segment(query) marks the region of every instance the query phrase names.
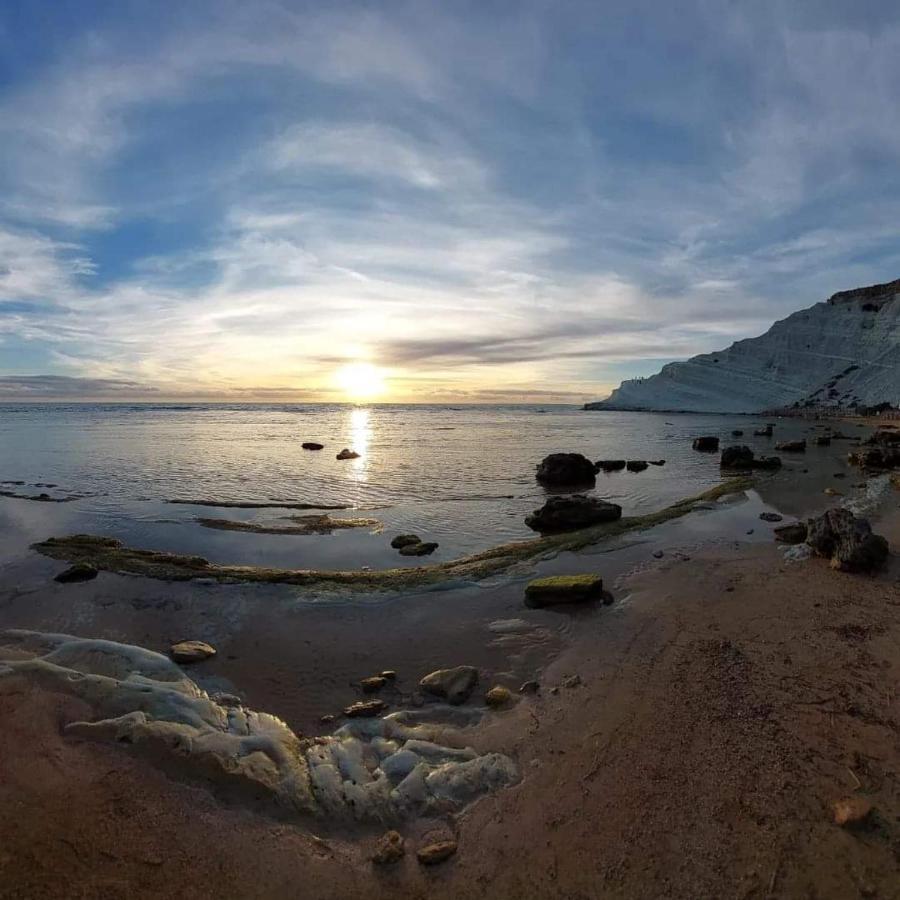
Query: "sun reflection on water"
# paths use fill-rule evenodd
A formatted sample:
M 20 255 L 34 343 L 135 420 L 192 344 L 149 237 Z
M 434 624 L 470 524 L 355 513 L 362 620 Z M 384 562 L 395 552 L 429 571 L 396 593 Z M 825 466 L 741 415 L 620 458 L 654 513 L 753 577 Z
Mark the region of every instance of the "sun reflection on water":
M 371 435 L 370 409 L 366 408 L 354 408 L 350 415 L 350 425 L 351 447 L 361 456 L 353 461 L 354 472 L 360 480 L 365 480 L 368 467 L 368 451 Z

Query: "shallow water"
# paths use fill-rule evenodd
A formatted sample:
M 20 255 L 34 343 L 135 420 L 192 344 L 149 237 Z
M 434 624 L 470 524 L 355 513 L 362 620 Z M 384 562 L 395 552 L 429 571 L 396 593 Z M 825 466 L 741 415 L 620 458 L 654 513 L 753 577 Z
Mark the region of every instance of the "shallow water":
M 142 405 L 10 405 L 0 407 L 0 481 L 24 481 L 25 485 L 1 487 L 20 493 L 79 498 L 67 503 L 41 503 L 0 496 L 0 522 L 35 539 L 77 531 L 114 535 L 130 545 L 204 555 L 212 561 L 310 568 L 348 568 L 430 564 L 533 535 L 523 518 L 547 497 L 534 478 L 534 467 L 547 452 L 577 451 L 591 458 L 666 459 L 666 465 L 641 472 L 600 473 L 594 493 L 621 504 L 625 515 L 644 514 L 719 483 L 718 455 L 693 452 L 691 439 L 702 434 L 720 434 L 724 443 L 746 443 L 759 453 L 769 453 L 777 440 L 806 435 L 813 426 L 801 421 L 780 420 L 773 439 L 751 436 L 762 421 L 753 417 L 584 411 L 563 406 L 448 406 L 237 405 L 164 406 Z M 205 517 L 284 525 L 302 510 L 221 508 L 168 503 L 174 499 L 345 504 L 349 510 L 330 512 L 333 517 L 365 515 L 380 520 L 384 526 L 319 535 L 280 535 L 217 531 L 201 527 L 195 519 Z M 797 473 L 828 479 L 843 463 L 849 445 L 843 442 L 786 459 L 785 472 L 762 478 L 765 499 L 796 514 L 810 487 L 795 485 Z M 411 530 L 441 545 L 433 557 L 400 557 L 388 544 L 393 535 Z M 334 456 L 345 446 L 360 452 L 360 459 L 339 462 Z M 326 444 L 316 453 L 300 448 L 307 439 Z M 735 428 L 746 432 L 740 439 L 729 437 Z

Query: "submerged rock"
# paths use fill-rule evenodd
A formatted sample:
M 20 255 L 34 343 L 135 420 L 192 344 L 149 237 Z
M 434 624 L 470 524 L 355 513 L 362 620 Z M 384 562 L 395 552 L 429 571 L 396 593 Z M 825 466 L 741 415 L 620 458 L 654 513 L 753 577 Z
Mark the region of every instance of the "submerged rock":
M 703 436 L 694 439 L 692 446 L 695 451 L 704 452 L 717 452 L 719 448 L 719 438 L 715 436 Z
M 534 531 L 545 533 L 572 531 L 588 527 L 600 523 L 618 520 L 622 514 L 622 508 L 616 504 L 610 503 L 594 497 L 579 494 L 577 495 L 552 497 L 540 508 L 532 512 L 525 520 L 525 524 Z
M 807 446 L 806 439 L 801 440 L 785 441 L 775 444 L 775 450 L 783 452 L 805 452 Z
M 429 555 L 435 551 L 440 545 L 436 542 L 424 542 L 420 541 L 419 543 L 405 545 L 399 549 L 400 555 L 407 556 L 422 556 Z
M 744 431 L 739 429 L 734 429 L 736 430 L 732 430 L 731 435 L 734 437 L 740 437 L 744 435 Z
M 390 830 L 379 839 L 374 852 L 371 858 L 373 863 L 380 865 L 392 864 L 400 860 L 405 854 L 405 843 L 403 838 L 396 830 Z
M 324 445 L 320 443 L 316 442 L 302 442 L 302 449 L 314 451 L 318 451 L 324 449 Z
M 640 472 L 646 470 L 648 467 L 648 462 L 641 460 L 628 460 L 626 466 L 627 470 L 633 472 Z
M 623 459 L 619 460 L 600 460 L 595 464 L 595 468 L 606 472 L 623 470 L 626 466 L 626 460 Z
M 760 519 L 767 522 L 779 522 L 783 520 L 783 516 L 779 514 L 772 512 L 764 512 L 759 515 Z
M 776 541 L 792 545 L 800 544 L 806 541 L 808 530 L 807 524 L 801 522 L 797 522 L 777 527 L 773 531 Z
M 336 459 L 341 460 L 348 460 L 360 458 L 360 454 L 348 448 L 344 448 L 336 455 Z
M 415 534 L 402 534 L 394 537 L 390 542 L 390 546 L 395 549 L 401 549 L 404 547 L 421 543 L 421 538 Z
M 776 470 L 781 468 L 782 464 L 780 457 L 774 456 L 769 457 L 764 457 L 754 458 L 752 465 L 752 469 L 767 470 Z
M 364 693 L 375 693 L 379 691 L 385 686 L 387 679 L 381 675 L 360 679 L 360 686 Z
M 743 470 L 752 468 L 754 460 L 754 453 L 749 447 L 742 445 L 733 445 L 722 450 L 720 461 L 720 467 L 730 469 L 739 469 Z
M 98 573 L 98 569 L 92 565 L 85 563 L 77 563 L 55 576 L 54 580 L 61 583 L 70 583 L 87 581 L 96 578 Z
M 424 865 L 436 865 L 448 859 L 457 852 L 457 845 L 456 841 L 450 840 L 444 840 L 427 845 L 421 848 L 417 852 L 417 857 L 420 863 Z
M 766 425 L 766 428 L 757 428 L 753 433 L 755 437 L 772 437 L 773 430 L 771 425 Z
M 880 568 L 888 557 L 889 549 L 885 538 L 872 532 L 868 520 L 856 516 L 846 508 L 829 509 L 820 517 L 810 520 L 807 542 L 816 554 L 830 559 L 832 568 L 850 572 L 869 572 Z
M 562 487 L 571 486 L 575 487 L 579 486 L 594 485 L 596 478 L 595 465 L 582 454 L 574 453 L 555 453 L 546 456 L 538 466 L 536 472 L 536 480 L 545 485 Z
M 530 581 L 525 590 L 525 601 L 528 606 L 536 608 L 568 603 L 577 603 L 600 599 L 606 601 L 607 597 L 603 590 L 603 582 L 601 577 L 593 574 L 582 574 L 580 575 L 561 575 L 544 577 Z
M 215 656 L 217 653 L 216 649 L 207 643 L 195 640 L 188 640 L 175 643 L 170 648 L 170 656 L 176 663 L 183 664 L 188 664 L 200 662 Z
M 453 705 L 458 705 L 464 702 L 471 694 L 478 682 L 478 670 L 471 666 L 463 665 L 452 668 L 437 670 L 422 678 L 419 685 L 422 691 L 446 700 Z

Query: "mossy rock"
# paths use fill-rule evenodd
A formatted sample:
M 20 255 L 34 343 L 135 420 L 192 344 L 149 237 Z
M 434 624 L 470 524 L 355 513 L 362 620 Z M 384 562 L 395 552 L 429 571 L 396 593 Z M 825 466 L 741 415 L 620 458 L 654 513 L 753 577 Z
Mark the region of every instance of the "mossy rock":
M 550 576 L 534 580 L 527 585 L 525 592 L 526 605 L 537 608 L 564 603 L 576 603 L 605 598 L 602 577 L 592 574 L 566 575 Z

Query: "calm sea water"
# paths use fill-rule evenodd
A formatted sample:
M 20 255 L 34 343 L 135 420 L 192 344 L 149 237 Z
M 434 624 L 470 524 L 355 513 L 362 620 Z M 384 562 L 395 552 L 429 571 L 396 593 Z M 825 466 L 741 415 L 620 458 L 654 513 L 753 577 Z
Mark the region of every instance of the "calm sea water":
M 595 494 L 622 504 L 626 515 L 648 512 L 720 482 L 717 456 L 692 452 L 691 438 L 706 433 L 728 436 L 734 427 L 749 435 L 740 440 L 767 452 L 772 442 L 750 436 L 758 421 L 745 417 L 583 411 L 569 406 L 496 406 L 190 405 L 0 405 L 0 480 L 26 482 L 25 486 L 1 486 L 17 492 L 83 495 L 72 503 L 50 504 L 0 497 L 0 522 L 35 540 L 76 530 L 113 535 L 137 546 L 202 554 L 215 561 L 315 567 L 375 567 L 420 563 L 400 556 L 387 545 L 394 534 L 411 531 L 440 544 L 439 550 L 421 563 L 447 559 L 506 541 L 533 537 L 522 520 L 547 497 L 534 478 L 535 465 L 550 451 L 578 451 L 591 458 L 666 459 L 666 465 L 637 473 L 599 474 Z M 212 531 L 195 522 L 201 516 L 281 524 L 297 511 L 221 509 L 170 504 L 171 499 L 209 499 L 229 501 L 290 501 L 324 505 L 342 503 L 367 512 L 339 511 L 334 516 L 366 515 L 379 519 L 384 530 L 344 531 L 325 536 L 265 535 Z M 362 454 L 358 460 L 338 461 L 334 455 L 345 446 Z M 325 443 L 323 452 L 303 451 L 303 440 Z M 30 487 L 50 482 L 55 488 Z

